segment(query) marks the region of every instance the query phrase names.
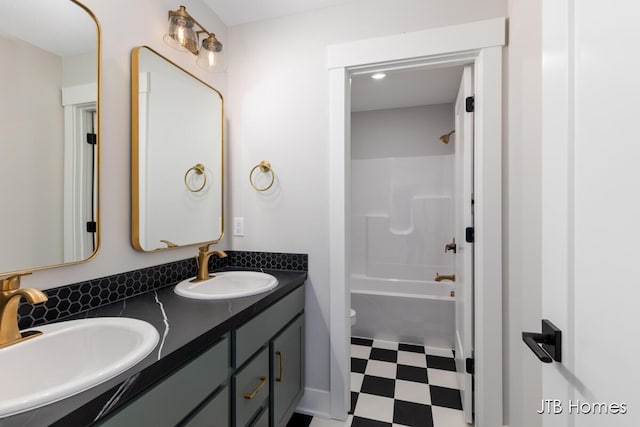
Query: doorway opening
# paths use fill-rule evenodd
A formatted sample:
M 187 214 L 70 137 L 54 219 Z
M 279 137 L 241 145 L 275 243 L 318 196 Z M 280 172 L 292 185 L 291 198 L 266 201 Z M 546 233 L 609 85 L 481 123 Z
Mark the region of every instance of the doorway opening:
M 94 83 L 85 85 L 66 87 L 62 89 L 62 102 L 64 114 L 64 239 L 63 249 L 65 262 L 88 258 L 95 253 L 98 245 L 97 226 L 98 204 L 97 195 L 98 161 L 97 138 L 98 120 L 96 96 L 97 88 Z
M 345 419 L 350 406 L 350 326 L 351 290 L 349 285 L 351 260 L 351 182 L 351 129 L 352 79 L 359 75 L 419 67 L 435 69 L 441 67 L 473 66 L 475 112 L 472 128 L 475 139 L 473 183 L 474 217 L 473 241 L 475 257 L 473 275 L 478 291 L 473 296 L 474 354 L 467 368 L 474 371 L 475 409 L 475 426 L 502 425 L 502 366 L 501 209 L 502 47 L 505 42 L 505 19 L 496 19 L 332 46 L 329 50 L 328 63 L 330 82 L 330 193 L 331 335 L 331 369 L 330 410 L 332 418 Z
M 464 230 L 472 226 L 472 160 L 473 110 L 467 111 L 466 98 L 472 96 L 472 65 L 434 66 L 414 65 L 381 73 L 377 70 L 351 76 L 351 172 L 350 197 L 351 208 L 349 244 L 350 258 L 348 285 L 351 293 L 351 413 L 360 418 L 411 425 L 431 417 L 434 426 L 472 423 L 471 373 L 465 371 L 465 360 L 472 357 L 472 305 L 473 285 L 471 272 L 473 243 L 465 241 Z M 371 411 L 372 401 L 378 401 L 379 411 Z

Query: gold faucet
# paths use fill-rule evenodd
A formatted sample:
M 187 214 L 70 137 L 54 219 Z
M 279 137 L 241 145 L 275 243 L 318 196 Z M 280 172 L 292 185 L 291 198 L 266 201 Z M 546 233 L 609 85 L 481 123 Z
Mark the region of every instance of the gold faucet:
M 220 250 L 215 250 L 209 251 L 209 244 L 206 245 L 199 247 L 199 252 L 197 257 L 196 257 L 198 265 L 198 271 L 197 278 L 191 280 L 190 282 L 195 283 L 207 280 L 216 276 L 210 275 L 208 269 L 208 263 L 209 259 L 213 254 L 221 258 L 227 257 L 227 255 L 224 251 Z
M 439 275 L 439 273 L 436 273 L 435 281 L 438 282 L 445 280 L 455 281 L 455 274 L 449 275 Z
M 23 334 L 19 331 L 17 314 L 20 298 L 23 297 L 31 304 L 36 304 L 46 302 L 48 298 L 44 293 L 36 289 L 20 289 L 20 276 L 32 273 L 24 273 L 7 277 L 1 280 L 0 291 L 0 348 L 8 346 L 40 334 L 40 332 Z
M 160 242 L 166 244 L 167 246 L 167 248 L 174 248 L 178 247 L 178 245 L 168 240 L 161 239 Z M 166 248 L 161 248 L 164 249 Z

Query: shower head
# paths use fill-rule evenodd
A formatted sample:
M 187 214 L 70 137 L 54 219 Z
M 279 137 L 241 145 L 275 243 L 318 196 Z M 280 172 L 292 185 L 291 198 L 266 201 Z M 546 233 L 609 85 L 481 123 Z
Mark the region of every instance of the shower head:
M 449 143 L 450 136 L 456 131 L 454 130 L 452 130 L 452 131 L 448 133 L 443 135 L 439 138 L 442 143 L 447 144 Z

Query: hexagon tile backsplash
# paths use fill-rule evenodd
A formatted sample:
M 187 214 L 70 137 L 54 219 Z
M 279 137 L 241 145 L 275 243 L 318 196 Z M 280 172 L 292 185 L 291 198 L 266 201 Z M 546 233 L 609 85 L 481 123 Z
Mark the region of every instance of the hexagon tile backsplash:
M 196 275 L 197 267 L 194 258 L 187 259 L 108 276 L 50 289 L 43 291 L 49 298 L 45 304 L 31 305 L 22 301 L 19 308 L 19 327 L 23 329 L 58 320 L 108 304 L 156 289 L 174 285 L 182 280 Z M 228 257 L 224 258 L 210 257 L 209 270 L 231 267 L 264 269 L 308 271 L 308 256 L 304 254 L 234 251 L 226 251 Z

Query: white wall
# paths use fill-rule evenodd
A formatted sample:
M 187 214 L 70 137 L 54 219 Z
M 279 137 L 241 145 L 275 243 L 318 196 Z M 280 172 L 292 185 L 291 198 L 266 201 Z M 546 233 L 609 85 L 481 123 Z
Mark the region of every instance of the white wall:
M 228 117 L 230 121 L 230 216 L 245 217 L 245 237 L 231 237 L 233 249 L 302 252 L 308 253 L 310 266 L 306 305 L 307 315 L 307 386 L 322 391 L 329 389 L 329 270 L 329 206 L 328 97 L 328 73 L 326 67 L 326 47 L 332 44 L 485 19 L 506 15 L 506 0 L 487 0 L 483 2 L 428 0 L 366 0 L 295 15 L 242 25 L 230 28 Z M 250 187 L 247 177 L 251 168 L 264 158 L 270 161 L 278 177 L 274 190 L 268 194 L 257 193 Z
M 123 0 L 114 0 L 107 2 L 99 0 L 83 1 L 97 16 L 102 28 L 102 115 L 100 193 L 101 215 L 101 248 L 96 258 L 89 263 L 37 272 L 23 279 L 23 286 L 44 289 L 195 256 L 197 252 L 196 246 L 155 253 L 143 253 L 135 251 L 131 246 L 130 215 L 130 60 L 131 49 L 138 45 L 148 45 L 168 58 L 226 94 L 226 74 L 210 74 L 195 65 L 195 55 L 175 50 L 165 45 L 162 39 L 167 30 L 167 11 L 178 7 L 179 3 L 167 0 L 142 0 L 134 2 Z M 181 4 L 210 30 L 215 32 L 223 43 L 227 42 L 227 29 L 214 13 L 199 0 L 185 0 Z M 223 241 L 219 246 L 226 247 Z
M 95 67 L 96 61 L 96 53 L 94 52 L 82 54 L 62 57 L 63 80 L 62 83 L 64 88 L 65 87 L 80 85 L 90 83 L 94 83 L 96 79 Z
M 441 135 L 449 133 L 454 127 L 453 103 L 424 106 L 359 112 L 352 113 L 351 118 L 352 139 L 351 144 L 351 159 L 370 159 L 377 158 L 422 156 L 454 154 L 453 136 L 450 144 L 443 144 L 439 139 Z
M 504 236 L 505 254 L 503 279 L 504 287 L 504 370 L 505 424 L 514 427 L 540 426 L 541 418 L 534 412 L 541 399 L 541 363 L 522 342 L 521 332 L 526 330 L 537 331 L 540 326 L 541 312 L 541 109 L 541 3 L 527 0 L 509 0 L 509 43 L 505 65 L 507 78 L 506 102 L 508 127 L 504 133 L 507 137 L 505 142 L 503 195 L 504 202 Z
M 2 162 L 0 225 L 1 244 L 0 251 L 0 271 L 14 271 L 34 265 L 55 265 L 63 261 L 63 148 L 63 109 L 61 103 L 62 61 L 59 56 L 17 39 L 0 37 L 0 55 L 3 59 L 0 73 L 0 158 Z M 33 250 L 43 244 L 52 250 L 41 251 Z M 3 58 L 17 58 L 16 62 Z

